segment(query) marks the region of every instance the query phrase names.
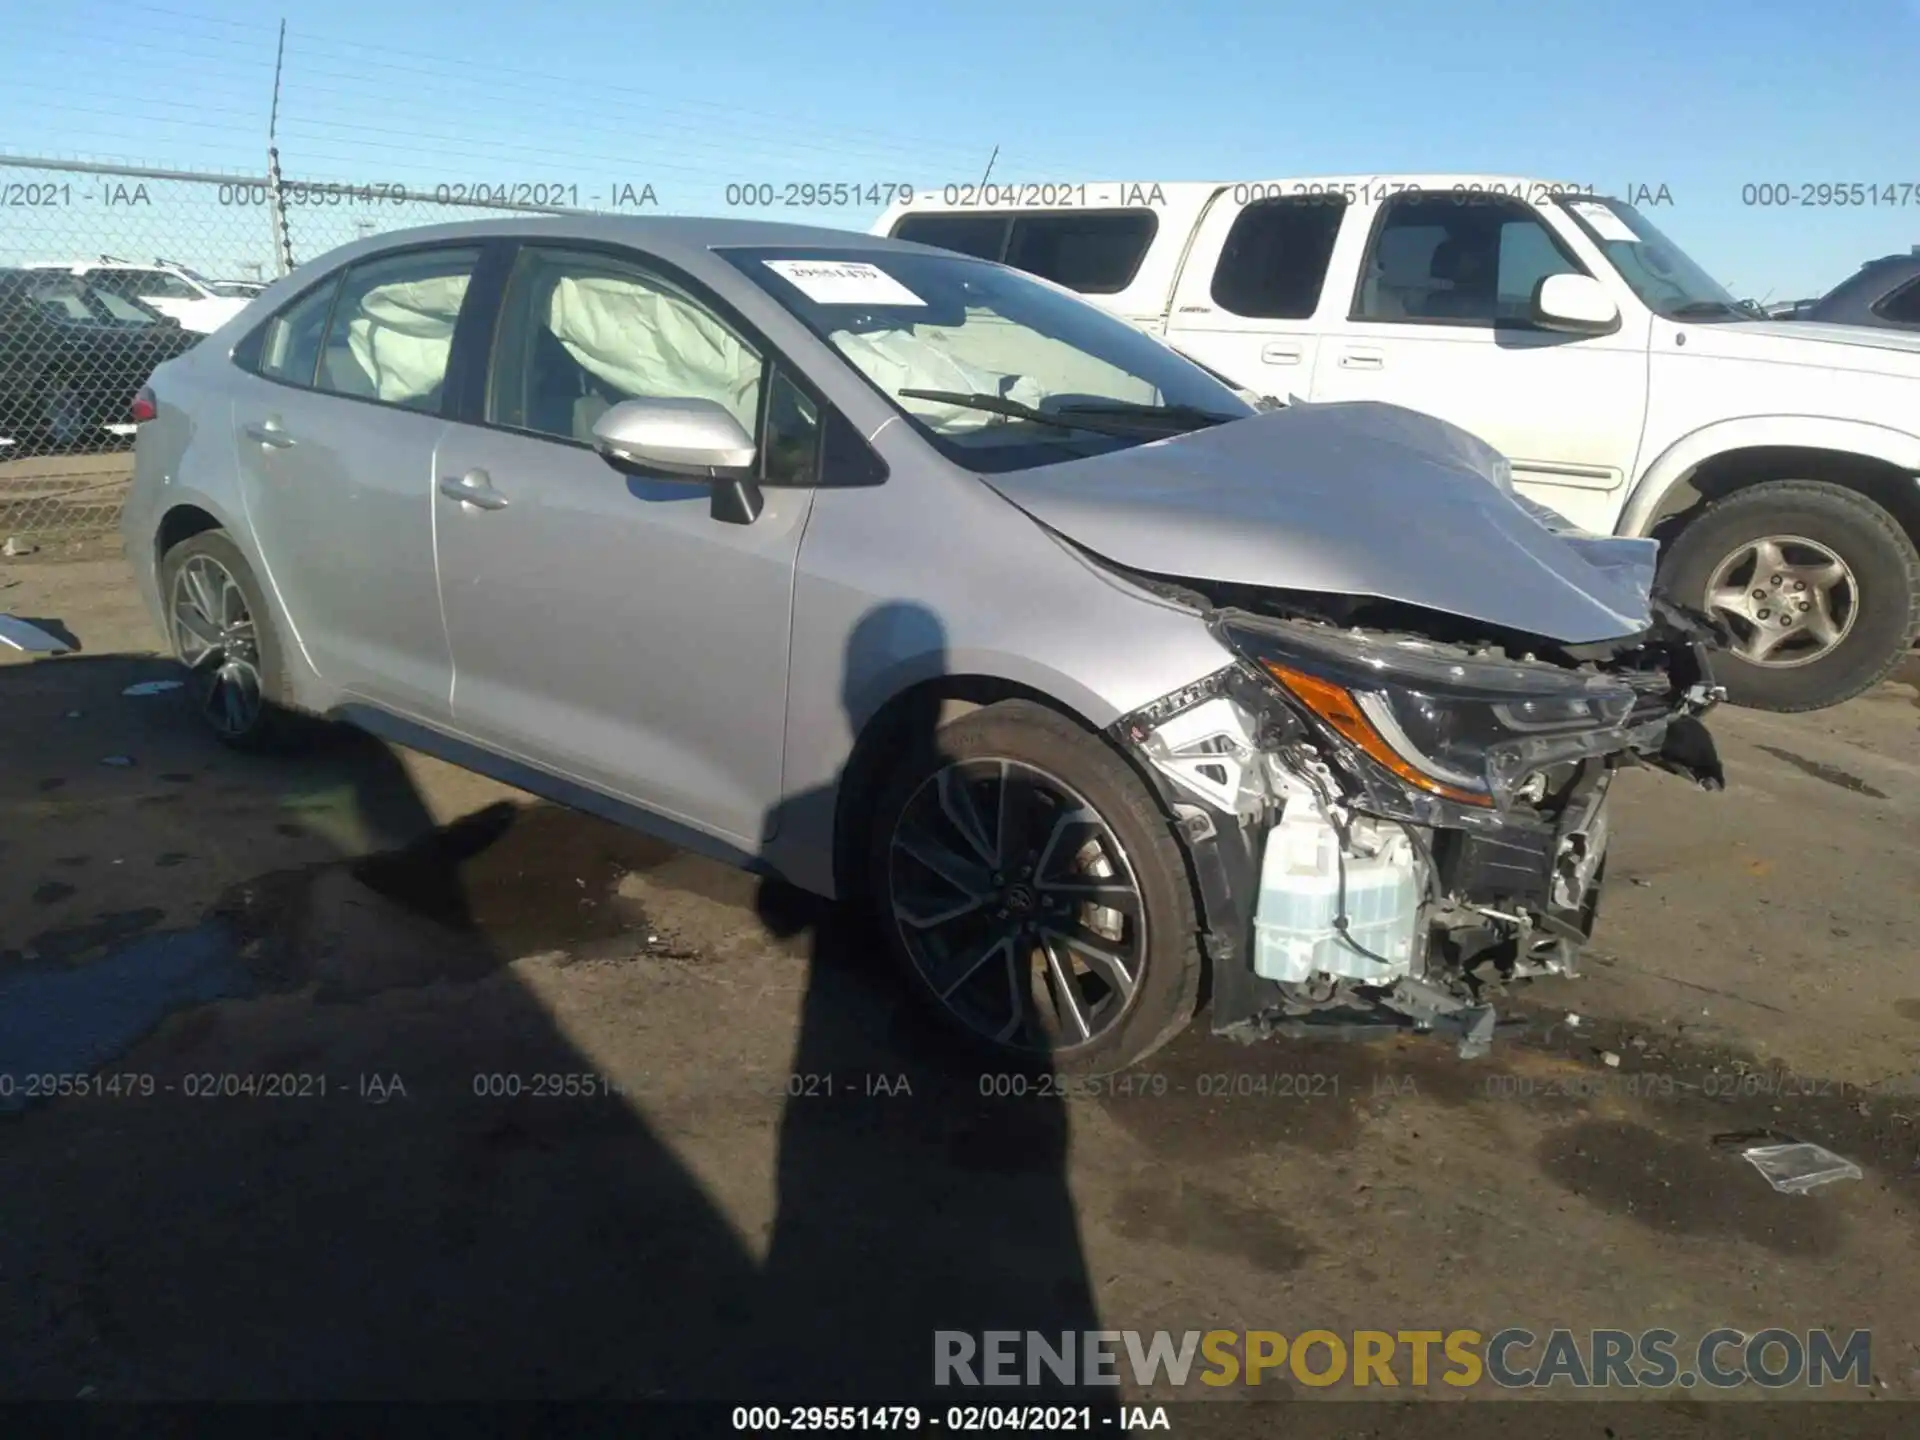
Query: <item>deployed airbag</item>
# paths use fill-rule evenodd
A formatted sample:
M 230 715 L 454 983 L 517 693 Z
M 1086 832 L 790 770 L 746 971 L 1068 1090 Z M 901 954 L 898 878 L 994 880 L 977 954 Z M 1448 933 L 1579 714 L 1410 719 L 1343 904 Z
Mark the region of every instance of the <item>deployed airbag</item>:
M 577 364 L 624 395 L 633 397 L 709 399 L 726 407 L 750 434 L 755 430 L 762 359 L 714 317 L 671 291 L 649 287 L 633 277 L 566 275 L 555 282 L 548 304 L 547 327 Z
M 455 325 L 470 276 L 463 273 L 376 286 L 361 297 L 358 312 L 348 324 L 347 346 L 376 399 L 397 403 L 423 396 L 443 382 Z

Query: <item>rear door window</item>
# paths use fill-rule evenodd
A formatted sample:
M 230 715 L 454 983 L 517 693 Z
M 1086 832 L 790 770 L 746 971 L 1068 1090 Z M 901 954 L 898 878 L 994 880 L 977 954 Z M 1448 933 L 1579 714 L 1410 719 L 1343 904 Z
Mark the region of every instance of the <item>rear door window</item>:
M 1262 200 L 1244 207 L 1227 235 L 1210 289 L 1214 302 L 1233 314 L 1252 318 L 1307 319 L 1317 310 L 1335 240 L 1347 206 L 1344 196 L 1314 195 Z
M 322 390 L 428 412 L 438 412 L 460 307 L 480 253 L 475 247 L 405 253 L 364 261 L 349 268 L 333 311 L 315 385 Z
M 1005 215 L 931 214 L 904 217 L 893 229 L 892 236 L 1011 265 L 1084 294 L 1117 294 L 1131 284 L 1157 233 L 1158 217 L 1150 208 L 1105 211 L 1073 210 L 1018 212 Z

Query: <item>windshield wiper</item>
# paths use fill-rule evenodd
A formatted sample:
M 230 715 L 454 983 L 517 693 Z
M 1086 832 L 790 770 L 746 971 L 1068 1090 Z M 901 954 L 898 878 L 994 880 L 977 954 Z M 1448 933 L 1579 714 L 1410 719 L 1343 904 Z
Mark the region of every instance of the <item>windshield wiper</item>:
M 1057 412 L 1049 412 L 998 396 L 945 390 L 908 388 L 894 392 L 902 398 L 920 398 L 1030 421 L 1065 431 L 1077 430 L 1126 438 L 1163 433 L 1164 427 L 1156 425 L 1143 426 L 1112 417 L 1069 419 Z
M 1103 401 L 1104 402 L 1063 404 L 1057 408 L 1057 413 L 1084 415 L 1138 416 L 1145 419 L 1164 419 L 1177 424 L 1197 428 L 1222 424 L 1246 417 L 1224 414 L 1185 404 L 1151 404 L 1143 402 Z

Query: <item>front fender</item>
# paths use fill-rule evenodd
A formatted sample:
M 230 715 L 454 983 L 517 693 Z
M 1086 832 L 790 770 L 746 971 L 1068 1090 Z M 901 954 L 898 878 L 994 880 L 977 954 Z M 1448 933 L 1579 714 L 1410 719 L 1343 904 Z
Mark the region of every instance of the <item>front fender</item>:
M 1771 415 L 1720 421 L 1695 430 L 1672 443 L 1640 476 L 1616 525 L 1616 535 L 1644 537 L 1667 494 L 1708 460 L 1731 451 L 1762 448 L 1816 449 L 1880 460 L 1906 472 L 1920 474 L 1920 436 L 1876 423 L 1817 416 Z

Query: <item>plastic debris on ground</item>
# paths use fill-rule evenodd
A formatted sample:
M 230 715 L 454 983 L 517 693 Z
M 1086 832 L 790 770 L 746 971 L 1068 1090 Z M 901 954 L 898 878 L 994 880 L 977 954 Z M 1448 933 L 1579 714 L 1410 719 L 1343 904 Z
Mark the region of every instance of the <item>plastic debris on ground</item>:
M 122 696 L 148 696 L 168 692 L 182 687 L 183 682 L 178 680 L 153 680 L 136 683 L 125 688 L 122 692 Z
M 1752 1145 L 1739 1152 L 1765 1177 L 1775 1190 L 1790 1194 L 1803 1194 L 1818 1186 L 1839 1180 L 1863 1178 L 1863 1172 L 1856 1164 L 1816 1144 L 1802 1142 L 1788 1144 Z
M 0 643 L 25 653 L 63 654 L 74 648 L 63 640 L 37 625 L 10 614 L 0 614 Z

